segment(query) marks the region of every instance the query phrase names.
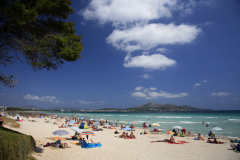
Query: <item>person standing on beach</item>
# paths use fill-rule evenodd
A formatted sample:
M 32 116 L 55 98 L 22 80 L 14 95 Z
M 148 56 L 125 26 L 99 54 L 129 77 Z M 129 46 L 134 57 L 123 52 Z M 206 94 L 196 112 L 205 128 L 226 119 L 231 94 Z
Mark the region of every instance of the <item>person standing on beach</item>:
M 2 115 L 0 115 L 0 126 L 4 125 L 3 124 L 3 120 L 4 122 Z

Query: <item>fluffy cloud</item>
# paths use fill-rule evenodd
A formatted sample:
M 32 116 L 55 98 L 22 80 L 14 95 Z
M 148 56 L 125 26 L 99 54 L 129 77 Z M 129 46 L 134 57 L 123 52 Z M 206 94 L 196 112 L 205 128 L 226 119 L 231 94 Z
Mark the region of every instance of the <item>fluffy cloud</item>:
M 2 95 L 6 95 L 6 93 L 1 93 Z
M 117 22 L 123 24 L 131 22 L 143 21 L 147 21 L 160 18 L 167 17 L 167 18 L 172 16 L 172 15 L 170 11 L 171 6 L 172 6 L 176 5 L 177 1 L 178 0 L 147 0 L 149 1 L 143 0 L 92 0 L 90 4 L 89 4 L 87 8 L 77 13 L 82 15 L 86 20 L 97 20 L 101 23 L 112 22 Z
M 126 67 L 141 67 L 147 69 L 153 69 L 151 70 L 158 69 L 166 69 L 166 67 L 168 67 L 173 66 L 177 64 L 176 61 L 166 57 L 166 56 L 159 54 L 147 55 L 143 55 L 132 57 L 131 56 L 129 53 L 125 58 L 124 65 Z
M 148 92 L 149 96 L 153 98 L 163 97 L 166 98 L 176 98 L 188 96 L 188 94 L 186 92 L 177 94 L 168 93 L 164 91 L 159 91 L 161 92 Z
M 143 89 L 143 87 L 137 87 L 134 89 L 138 91 Z
M 194 84 L 196 85 L 192 85 L 195 87 L 202 85 L 199 83 Z
M 143 89 L 143 92 L 137 91 L 138 92 L 133 92 L 131 93 L 132 97 L 135 97 L 149 99 L 155 99 L 160 97 L 165 98 L 178 98 L 188 96 L 188 94 L 186 92 L 182 93 L 175 94 L 166 92 L 167 91 L 162 91 L 156 92 L 158 91 L 154 91 L 152 90 L 157 90 L 157 88 L 152 87 L 148 89 L 148 88 Z
M 59 103 L 60 101 L 55 98 L 57 97 L 53 96 L 43 96 L 41 97 L 29 94 L 26 95 L 22 98 L 26 99 L 35 100 L 47 102 L 55 103 Z
M 155 50 L 159 52 L 161 53 L 165 53 L 169 51 L 168 50 L 164 48 L 159 48 Z
M 158 89 L 154 87 L 150 87 L 149 90 L 156 90 Z
M 231 93 L 227 92 L 219 92 L 217 93 L 213 93 L 210 95 L 215 96 L 227 96 Z
M 154 78 L 150 75 L 148 74 L 144 74 L 140 76 L 141 78 L 146 79 L 150 79 Z
M 183 44 L 192 42 L 198 36 L 201 31 L 202 30 L 196 27 L 197 26 L 183 24 L 179 25 L 178 26 L 172 23 L 170 24 L 161 24 L 153 23 L 148 25 L 140 26 L 136 26 L 129 29 L 123 30 L 114 30 L 107 38 L 107 42 L 111 44 L 118 49 L 124 50 L 124 51 L 128 52 L 132 52 L 136 50 L 148 50 L 155 47 L 159 45 L 174 44 Z
M 142 92 L 141 92 L 137 91 L 139 92 L 134 92 L 132 93 L 132 97 L 136 97 L 143 98 L 148 96 L 144 93 Z

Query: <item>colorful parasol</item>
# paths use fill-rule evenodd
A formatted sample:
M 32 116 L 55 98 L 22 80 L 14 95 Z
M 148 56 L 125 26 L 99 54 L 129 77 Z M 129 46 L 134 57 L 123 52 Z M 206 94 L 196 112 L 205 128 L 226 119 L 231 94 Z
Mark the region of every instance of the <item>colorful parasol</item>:
M 174 133 L 168 130 L 167 131 L 163 131 L 163 134 L 172 134 Z
M 82 132 L 81 135 L 90 135 L 94 136 L 96 135 L 92 132 L 88 131 L 89 132 Z

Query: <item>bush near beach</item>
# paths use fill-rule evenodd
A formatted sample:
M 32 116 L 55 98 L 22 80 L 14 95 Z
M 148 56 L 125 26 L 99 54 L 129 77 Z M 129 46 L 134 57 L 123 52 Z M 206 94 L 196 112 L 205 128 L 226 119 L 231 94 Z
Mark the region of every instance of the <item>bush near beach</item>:
M 25 135 L 16 131 L 2 127 L 0 127 L 0 160 L 22 160 L 32 159 L 34 158 L 29 155 L 35 150 L 35 141 L 32 136 Z

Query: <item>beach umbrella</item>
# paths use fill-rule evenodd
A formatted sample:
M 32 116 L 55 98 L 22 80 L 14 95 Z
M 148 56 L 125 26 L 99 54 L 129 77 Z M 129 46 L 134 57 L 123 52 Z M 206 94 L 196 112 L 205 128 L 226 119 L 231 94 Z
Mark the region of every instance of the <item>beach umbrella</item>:
M 82 132 L 81 135 L 90 135 L 94 136 L 96 135 L 92 132 L 88 131 L 86 132 Z
M 128 124 L 128 122 L 127 122 L 123 122 L 121 123 Z
M 61 136 L 70 134 L 68 131 L 64 130 L 57 130 L 53 132 L 52 133 L 52 134 Z
M 72 121 L 68 121 L 68 123 L 75 123 L 75 121 L 73 119 Z
M 132 123 L 128 122 L 129 125 Z
M 74 127 L 70 127 L 71 129 L 78 132 L 78 133 L 82 133 L 82 129 L 81 131 L 78 127 L 72 126 Z
M 210 130 L 217 131 L 223 130 L 223 129 L 219 127 L 215 127 Z
M 126 127 L 124 128 L 120 129 L 122 130 L 132 130 L 132 128 Z
M 163 134 L 172 134 L 174 133 L 168 130 L 167 131 L 163 131 Z
M 154 126 L 160 126 L 160 124 L 156 123 L 154 123 L 150 125 Z
M 171 128 L 173 129 L 177 129 L 181 130 L 183 128 L 180 126 L 175 126 Z

